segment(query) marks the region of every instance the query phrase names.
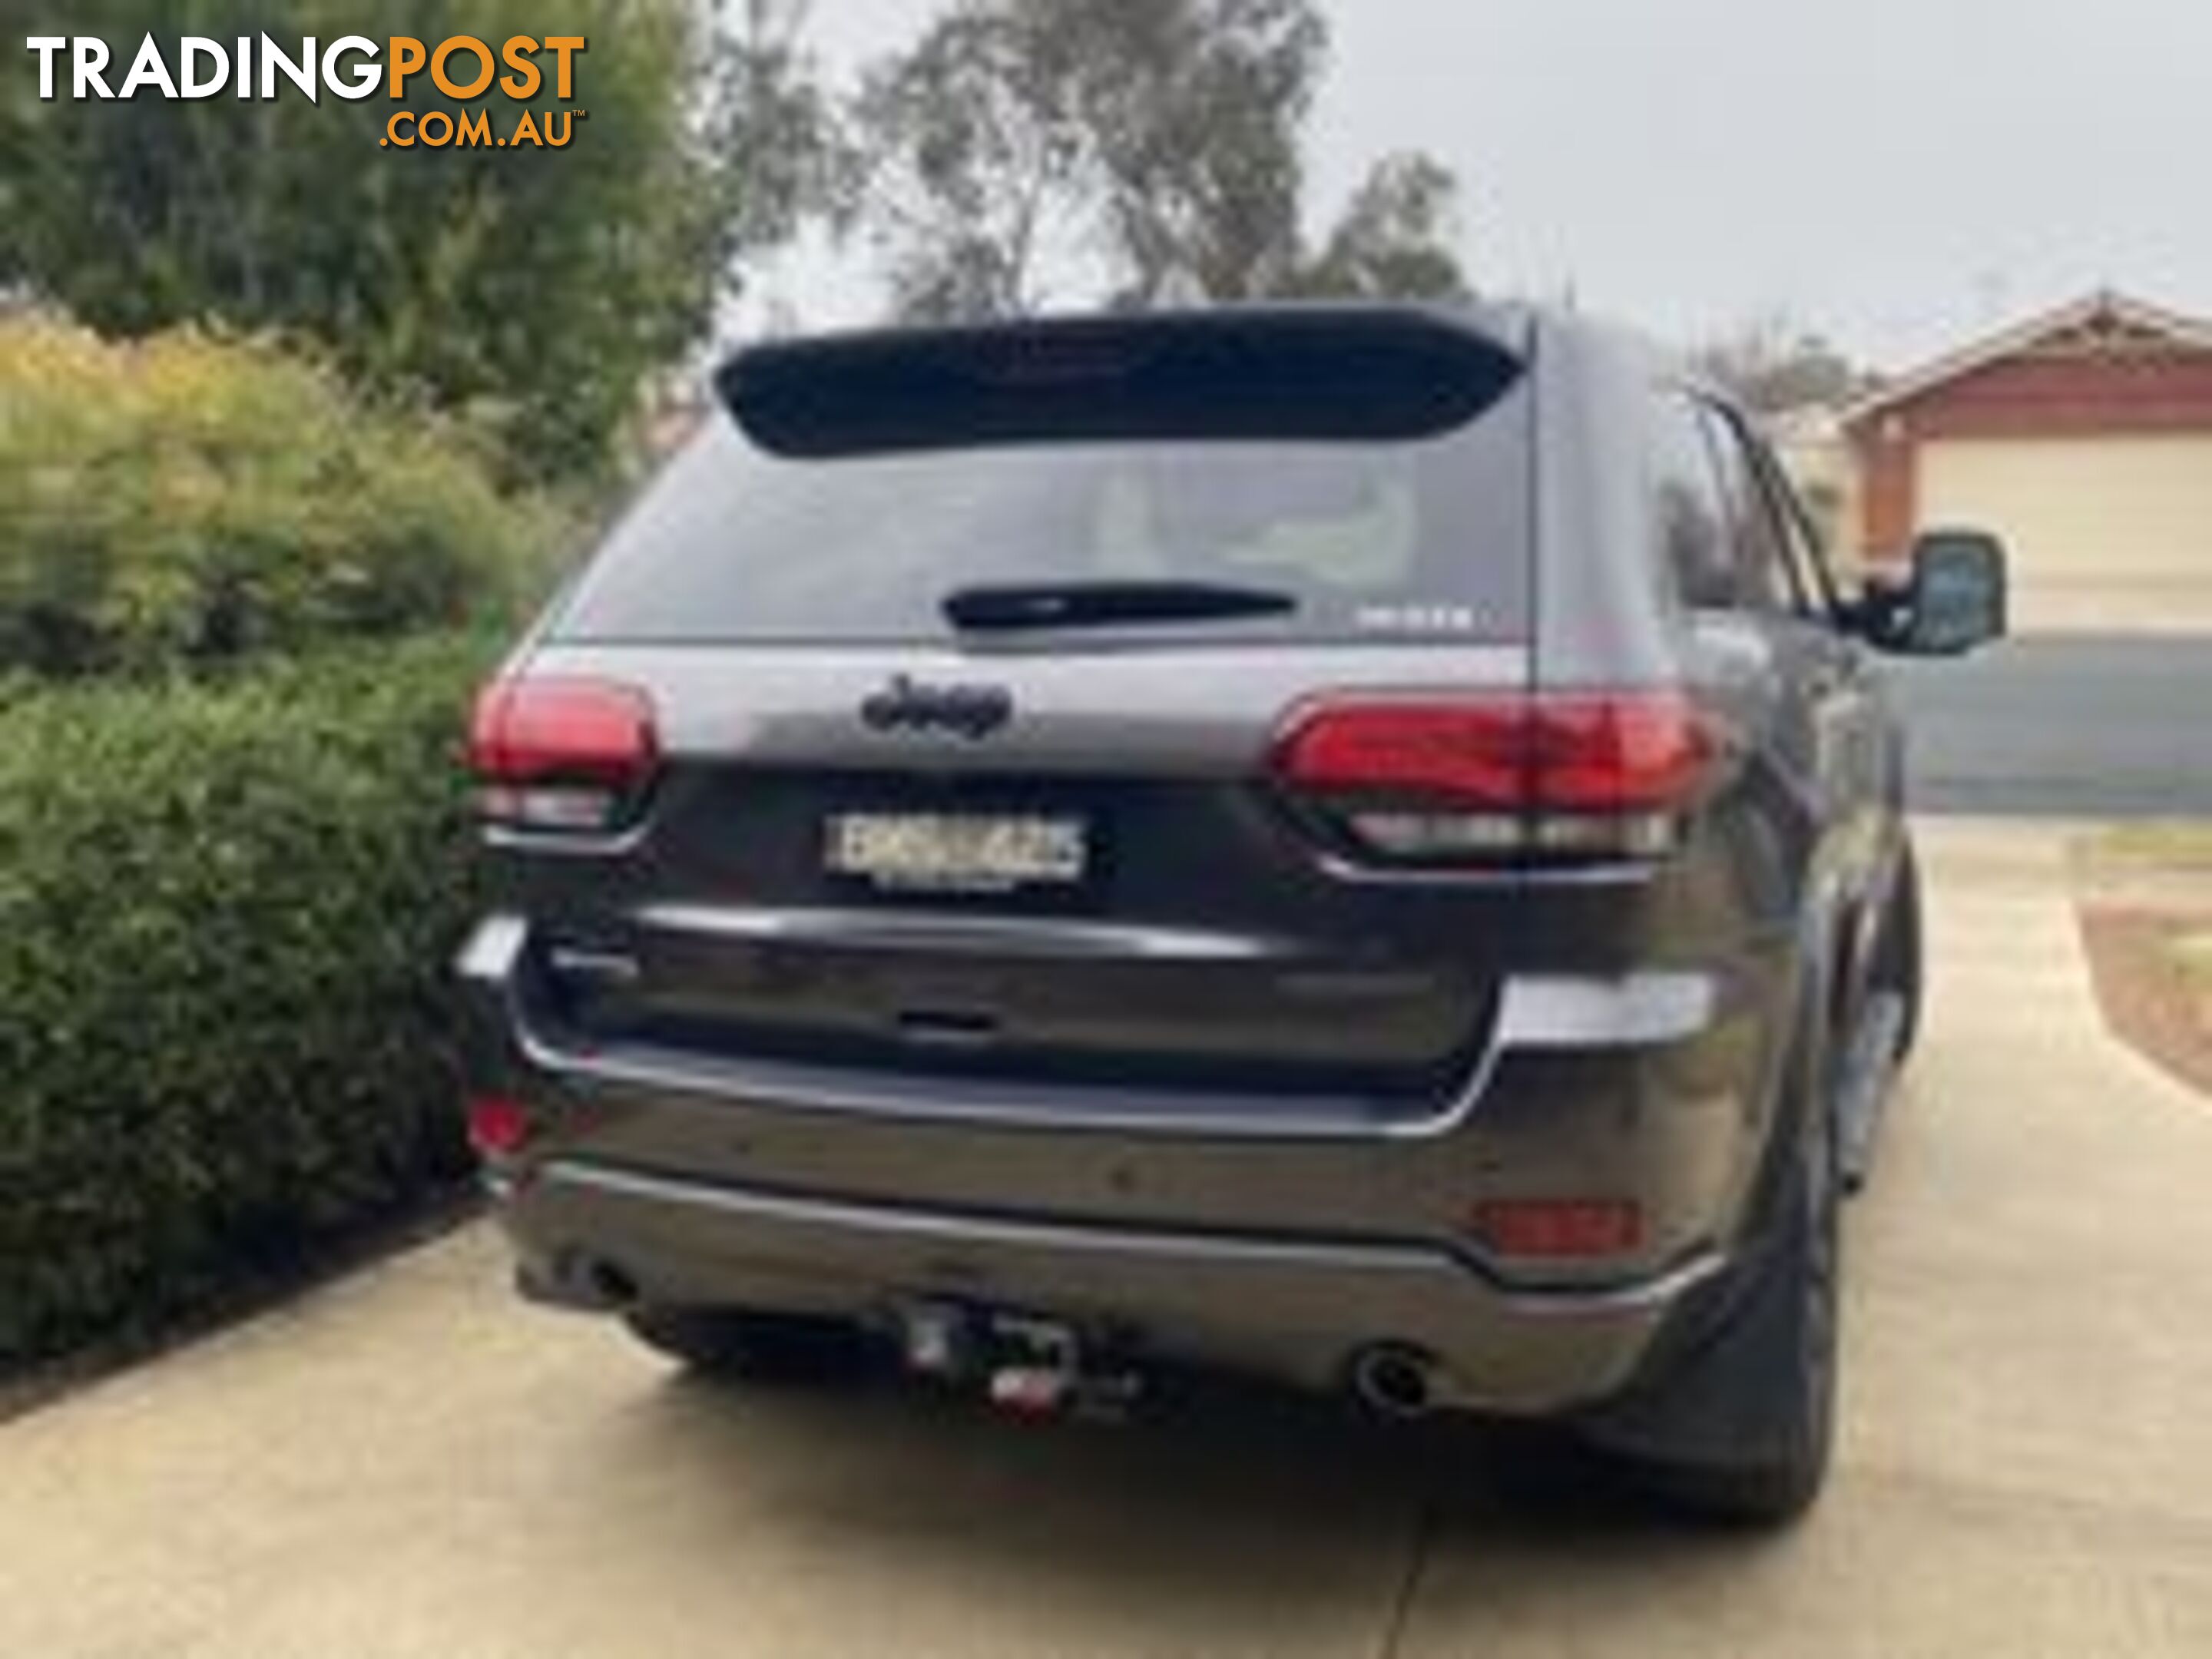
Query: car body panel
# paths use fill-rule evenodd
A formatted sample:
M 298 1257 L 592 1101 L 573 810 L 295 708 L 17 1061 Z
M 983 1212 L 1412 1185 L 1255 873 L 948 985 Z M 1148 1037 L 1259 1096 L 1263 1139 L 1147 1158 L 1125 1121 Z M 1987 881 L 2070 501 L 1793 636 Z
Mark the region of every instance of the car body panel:
M 461 963 L 474 1085 L 531 1103 L 536 1136 L 495 1176 L 527 1287 L 546 1298 L 605 1307 L 611 1285 L 651 1302 L 740 1304 L 890 1321 L 915 1297 L 958 1297 L 1097 1323 L 1145 1352 L 1239 1364 L 1325 1387 L 1375 1344 L 1410 1345 L 1439 1359 L 1455 1402 L 1515 1412 L 1571 1413 L 1631 1387 L 1759 1245 L 1762 1184 L 1783 1142 L 1777 1084 L 1808 986 L 1850 1014 L 1901 860 L 1899 736 L 1878 679 L 1816 599 L 1791 614 L 1700 611 L 1677 599 L 1656 557 L 1646 425 L 1654 398 L 1726 408 L 1632 337 L 1577 320 L 1505 312 L 1465 322 L 1527 362 L 1530 599 L 1519 638 L 1194 640 L 1145 629 L 883 643 L 571 639 L 556 609 L 508 672 L 634 685 L 659 710 L 662 769 L 640 821 L 603 838 L 491 832 L 491 912 Z M 1711 771 L 1664 856 L 1443 870 L 1377 870 L 1345 855 L 1270 781 L 1270 755 L 1300 708 L 1343 693 L 1501 698 L 1651 689 L 1686 694 L 1717 736 Z M 1079 817 L 1104 862 L 1070 885 L 989 894 L 881 891 L 824 872 L 824 823 L 868 811 Z M 1485 1205 L 1577 1199 L 1632 1204 L 1642 1221 L 1633 1245 L 1591 1260 L 1504 1260 L 1476 1224 Z M 992 716 L 883 720 L 885 698 Z

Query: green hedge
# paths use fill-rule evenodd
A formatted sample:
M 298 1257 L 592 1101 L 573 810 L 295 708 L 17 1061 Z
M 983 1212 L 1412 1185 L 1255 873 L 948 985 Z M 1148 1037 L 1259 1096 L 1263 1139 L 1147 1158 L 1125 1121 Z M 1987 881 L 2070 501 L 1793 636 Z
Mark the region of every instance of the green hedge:
M 52 677 L 165 673 L 337 640 L 395 636 L 506 613 L 536 599 L 561 551 L 562 519 L 544 498 L 502 493 L 461 431 L 424 415 L 369 406 L 327 371 L 266 343 L 217 339 L 188 329 L 124 344 L 50 319 L 0 319 L 0 668 Z
M 0 1363 L 52 1351 L 93 1335 L 161 1320 L 242 1269 L 285 1263 L 316 1237 L 406 1204 L 464 1170 L 445 974 L 469 908 L 465 805 L 455 757 L 468 693 L 489 659 L 481 641 L 451 635 L 259 670 L 228 684 L 44 689 L 0 680 Z

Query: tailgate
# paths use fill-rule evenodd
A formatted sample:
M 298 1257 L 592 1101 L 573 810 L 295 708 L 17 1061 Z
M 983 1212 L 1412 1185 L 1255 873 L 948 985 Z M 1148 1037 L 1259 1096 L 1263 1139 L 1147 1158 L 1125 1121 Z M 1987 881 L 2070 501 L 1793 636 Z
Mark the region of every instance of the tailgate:
M 633 1043 L 676 1054 L 1194 1090 L 1400 1093 L 1431 1099 L 1452 1089 L 1483 1049 L 1510 940 L 1511 884 L 1379 880 L 1337 870 L 1265 779 L 1271 737 L 1311 689 L 1443 683 L 1516 688 L 1528 670 L 1518 647 L 1116 652 L 1039 656 L 671 648 L 551 647 L 532 673 L 620 679 L 663 709 L 661 772 L 639 828 L 592 854 L 505 836 L 504 874 L 535 926 L 563 1036 L 599 1048 Z M 872 701 L 900 684 L 1003 695 L 1013 714 L 991 740 L 871 722 Z

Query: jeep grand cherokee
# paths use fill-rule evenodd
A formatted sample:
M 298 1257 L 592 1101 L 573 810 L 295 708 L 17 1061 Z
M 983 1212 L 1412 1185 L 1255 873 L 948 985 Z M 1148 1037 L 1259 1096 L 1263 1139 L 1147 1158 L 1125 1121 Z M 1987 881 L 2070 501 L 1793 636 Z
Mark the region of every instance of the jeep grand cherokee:
M 643 1339 L 698 1364 L 771 1366 L 861 1329 L 893 1339 L 912 1365 L 1043 1410 L 1171 1359 L 1242 1368 L 1408 1413 L 1441 1407 L 1560 1419 L 1705 1508 L 1778 1518 L 1809 1502 L 1827 1459 L 1837 1343 L 1837 1217 L 1917 1016 L 1919 915 L 1896 726 L 1866 647 L 1951 653 L 2002 629 L 2002 557 L 1985 538 L 1931 538 L 1898 589 L 1842 595 L 1778 465 L 1741 412 L 1625 333 L 1535 311 L 1316 307 L 859 334 L 761 346 L 726 365 L 716 415 L 626 516 L 481 698 L 472 744 L 496 897 L 461 963 L 471 1012 L 472 1118 L 531 1295 L 623 1315 Z

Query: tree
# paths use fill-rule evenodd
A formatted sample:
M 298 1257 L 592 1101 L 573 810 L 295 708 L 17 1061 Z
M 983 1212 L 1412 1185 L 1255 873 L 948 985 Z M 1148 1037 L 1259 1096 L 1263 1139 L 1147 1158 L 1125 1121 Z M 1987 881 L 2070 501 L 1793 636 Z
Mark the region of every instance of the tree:
M 1120 304 L 1149 306 L 1177 284 L 1219 301 L 1268 297 L 1294 287 L 1304 257 L 1301 220 L 1306 180 L 1302 136 L 1328 54 L 1328 28 L 1308 0 L 1132 0 L 1112 8 L 1057 0 L 1059 29 L 1081 44 L 1079 97 L 1104 173 L 1105 235 Z
M 934 321 L 1025 314 L 1042 301 L 1040 270 L 1102 186 L 1096 146 L 1081 113 L 1076 41 L 1059 27 L 1054 0 L 1040 3 L 964 3 L 930 28 L 915 47 L 870 71 L 854 107 L 868 181 L 860 212 L 887 254 L 895 308 L 902 317 Z
M 866 181 L 855 213 L 888 256 L 896 310 L 909 317 L 991 317 L 1032 312 L 1072 279 L 1103 290 L 1111 303 L 1135 308 L 1188 296 L 1224 301 L 1315 294 L 1442 295 L 1465 289 L 1449 240 L 1455 181 L 1441 163 L 1412 155 L 1380 165 L 1316 251 L 1307 244 L 1304 131 L 1328 58 L 1327 26 L 1307 0 L 959 0 L 911 47 L 874 65 L 855 104 L 854 130 Z
M 810 0 L 743 0 L 739 16 L 726 22 L 724 0 L 716 0 L 715 91 L 711 144 L 726 173 L 726 195 L 732 217 L 728 231 L 730 252 L 738 258 L 783 246 L 794 240 L 810 220 L 833 213 L 849 199 L 854 182 L 840 118 L 804 38 L 812 9 Z M 742 285 L 742 267 L 726 273 L 732 285 Z
M 37 102 L 21 89 L 0 106 L 0 286 L 19 283 L 108 332 L 138 336 L 192 318 L 312 341 L 362 382 L 478 415 L 524 471 L 566 476 L 601 464 L 647 371 L 677 356 L 706 329 L 740 220 L 725 171 L 708 145 L 708 40 L 687 0 L 397 0 L 377 9 L 375 28 L 426 40 L 574 33 L 589 38 L 572 107 L 588 111 L 566 149 L 379 148 L 390 100 L 235 100 Z M 225 42 L 264 31 L 290 51 L 310 33 L 325 41 L 361 28 L 364 14 L 351 0 L 75 0 L 44 32 L 103 34 L 124 65 L 143 35 L 204 34 Z M 407 89 L 409 111 L 489 112 L 503 131 L 520 116 L 514 106 L 444 99 L 424 75 Z M 551 73 L 533 107 L 540 120 L 557 106 Z
M 1856 368 L 1824 337 L 1778 313 L 1751 319 L 1724 337 L 1693 351 L 1692 361 L 1699 371 L 1761 412 L 1777 413 L 1814 404 L 1834 406 L 1849 402 L 1872 388 L 1874 378 Z
M 1397 298 L 1443 301 L 1464 297 L 1468 290 L 1452 244 L 1456 237 L 1457 181 L 1450 171 L 1425 155 L 1412 153 L 1392 155 L 1379 161 L 1353 198 L 1321 252 L 1300 272 L 1297 290 L 1310 295 L 1354 298 Z

